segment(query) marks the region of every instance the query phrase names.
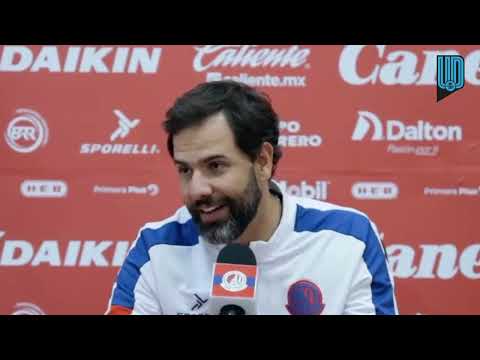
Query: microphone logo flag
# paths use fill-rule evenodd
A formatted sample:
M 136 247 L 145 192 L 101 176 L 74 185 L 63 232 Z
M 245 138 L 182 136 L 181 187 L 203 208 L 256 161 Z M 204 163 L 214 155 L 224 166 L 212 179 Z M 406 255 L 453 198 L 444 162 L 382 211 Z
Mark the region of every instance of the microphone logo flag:
M 255 290 L 257 270 L 256 266 L 251 265 L 229 264 L 217 263 L 215 266 L 212 292 L 212 296 L 227 297 L 241 297 L 243 298 L 254 297 Z

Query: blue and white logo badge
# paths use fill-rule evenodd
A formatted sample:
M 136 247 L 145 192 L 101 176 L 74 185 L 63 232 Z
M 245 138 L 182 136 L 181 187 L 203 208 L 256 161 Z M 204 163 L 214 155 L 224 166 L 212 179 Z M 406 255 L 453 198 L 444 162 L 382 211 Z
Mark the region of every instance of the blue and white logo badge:
M 463 57 L 459 55 L 437 55 L 437 102 L 438 102 L 449 95 L 464 87 L 465 75 L 465 66 Z

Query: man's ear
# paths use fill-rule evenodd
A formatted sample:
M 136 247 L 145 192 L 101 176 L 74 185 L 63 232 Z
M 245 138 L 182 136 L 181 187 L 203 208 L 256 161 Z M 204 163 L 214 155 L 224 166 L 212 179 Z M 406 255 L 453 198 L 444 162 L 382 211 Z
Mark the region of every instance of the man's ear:
M 267 181 L 271 178 L 273 165 L 273 156 L 274 150 L 272 145 L 268 142 L 264 142 L 258 155 L 256 161 L 257 171 L 258 169 L 258 174 L 262 180 Z

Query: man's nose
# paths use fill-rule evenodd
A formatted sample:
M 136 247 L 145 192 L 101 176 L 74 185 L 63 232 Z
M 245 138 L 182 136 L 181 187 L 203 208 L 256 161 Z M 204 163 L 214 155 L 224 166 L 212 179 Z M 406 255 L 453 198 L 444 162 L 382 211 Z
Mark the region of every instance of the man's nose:
M 200 171 L 194 171 L 191 179 L 188 185 L 188 195 L 191 201 L 195 202 L 204 198 L 211 195 L 213 191 L 211 185 L 206 177 L 202 175 Z

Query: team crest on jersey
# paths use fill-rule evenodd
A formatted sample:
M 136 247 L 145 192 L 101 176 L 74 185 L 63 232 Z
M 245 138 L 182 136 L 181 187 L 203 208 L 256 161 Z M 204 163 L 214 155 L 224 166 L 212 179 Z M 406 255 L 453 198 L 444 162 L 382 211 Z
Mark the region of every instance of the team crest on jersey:
M 300 280 L 290 286 L 288 292 L 288 302 L 285 306 L 288 311 L 291 315 L 320 315 L 324 309 L 325 305 L 323 302 L 323 297 L 320 288 L 312 282 L 307 280 Z

